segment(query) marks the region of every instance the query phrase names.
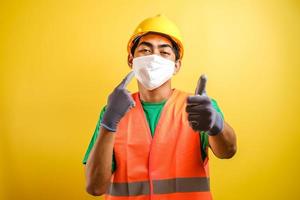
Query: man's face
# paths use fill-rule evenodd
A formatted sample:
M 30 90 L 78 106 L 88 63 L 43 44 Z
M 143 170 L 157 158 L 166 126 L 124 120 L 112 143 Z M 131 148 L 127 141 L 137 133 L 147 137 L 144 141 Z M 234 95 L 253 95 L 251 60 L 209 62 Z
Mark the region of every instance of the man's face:
M 128 57 L 128 63 L 130 67 L 132 66 L 132 62 L 133 58 L 137 57 L 150 55 L 154 54 L 170 60 L 175 62 L 175 65 L 176 69 L 175 74 L 179 69 L 181 64 L 181 60 L 180 59 L 176 60 L 176 56 L 174 52 L 172 43 L 169 39 L 161 35 L 153 33 L 149 33 L 141 37 L 133 55 L 130 54 Z

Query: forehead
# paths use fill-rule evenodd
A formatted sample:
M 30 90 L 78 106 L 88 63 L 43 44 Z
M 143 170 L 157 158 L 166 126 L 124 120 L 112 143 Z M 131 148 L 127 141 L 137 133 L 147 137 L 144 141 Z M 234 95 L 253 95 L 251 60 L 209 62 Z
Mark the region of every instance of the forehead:
M 162 35 L 153 33 L 149 33 L 145 35 L 140 38 L 139 43 L 140 44 L 142 42 L 148 42 L 154 45 L 169 44 L 171 46 L 173 46 L 171 41 L 166 37 L 165 37 Z

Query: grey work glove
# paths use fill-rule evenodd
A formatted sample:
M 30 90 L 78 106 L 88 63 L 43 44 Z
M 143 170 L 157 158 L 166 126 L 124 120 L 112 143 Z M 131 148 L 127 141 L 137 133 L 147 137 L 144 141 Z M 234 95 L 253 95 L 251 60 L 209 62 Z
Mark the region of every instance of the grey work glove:
M 126 113 L 128 111 L 133 107 L 135 106 L 135 103 L 131 95 L 127 89 L 126 88 L 126 87 L 134 76 L 134 72 L 132 71 L 131 71 L 114 90 L 109 96 L 108 98 L 106 110 L 103 116 L 102 123 L 101 121 L 101 126 L 102 126 L 111 132 L 115 132 L 117 128 L 117 126 L 121 119 Z
M 191 127 L 196 131 L 206 131 L 208 135 L 212 136 L 215 135 L 219 134 L 223 129 L 224 124 L 223 120 L 221 116 L 213 107 L 209 97 L 206 94 L 206 90 L 205 90 L 207 79 L 206 75 L 201 75 L 200 79 L 199 79 L 195 93 L 195 95 L 187 97 L 187 102 L 186 111 L 188 114 L 188 120 Z

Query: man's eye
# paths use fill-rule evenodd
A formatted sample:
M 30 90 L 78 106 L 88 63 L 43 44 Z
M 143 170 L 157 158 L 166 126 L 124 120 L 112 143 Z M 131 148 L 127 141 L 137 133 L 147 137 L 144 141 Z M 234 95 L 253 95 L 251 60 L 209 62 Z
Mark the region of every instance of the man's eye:
M 139 52 L 148 53 L 151 51 L 147 49 L 142 49 L 140 50 L 139 51 Z
M 165 51 L 164 51 L 162 52 L 161 53 L 161 54 L 166 55 L 170 55 L 170 53 Z

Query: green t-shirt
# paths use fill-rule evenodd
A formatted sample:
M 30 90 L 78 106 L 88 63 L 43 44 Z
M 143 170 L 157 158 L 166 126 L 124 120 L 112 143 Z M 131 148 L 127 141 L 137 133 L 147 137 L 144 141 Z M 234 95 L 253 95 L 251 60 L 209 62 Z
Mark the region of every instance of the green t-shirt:
M 152 137 L 154 136 L 155 129 L 160 117 L 161 112 L 167 100 L 165 100 L 161 102 L 147 102 L 141 101 L 142 106 L 147 120 L 149 125 Z
M 165 100 L 161 102 L 154 102 L 156 103 L 150 102 L 141 102 L 145 115 L 149 125 L 152 137 L 154 136 L 155 129 L 160 117 L 161 112 L 167 100 Z M 99 134 L 100 126 L 100 122 L 102 121 L 103 115 L 106 109 L 105 105 L 101 111 L 99 119 L 95 129 L 94 133 L 87 150 L 84 157 L 83 162 L 83 164 L 86 164 L 88 158 L 91 150 Z M 208 141 L 208 136 L 205 132 L 201 132 L 200 135 L 201 145 L 202 143 L 201 149 L 201 153 L 203 160 L 206 158 L 207 154 L 207 148 L 209 144 Z M 218 106 L 216 101 L 213 99 L 211 99 L 212 106 L 214 107 L 216 111 L 220 113 L 223 118 L 223 114 L 222 112 Z M 116 167 L 116 164 L 114 155 L 113 154 L 112 167 L 112 171 L 115 171 Z

